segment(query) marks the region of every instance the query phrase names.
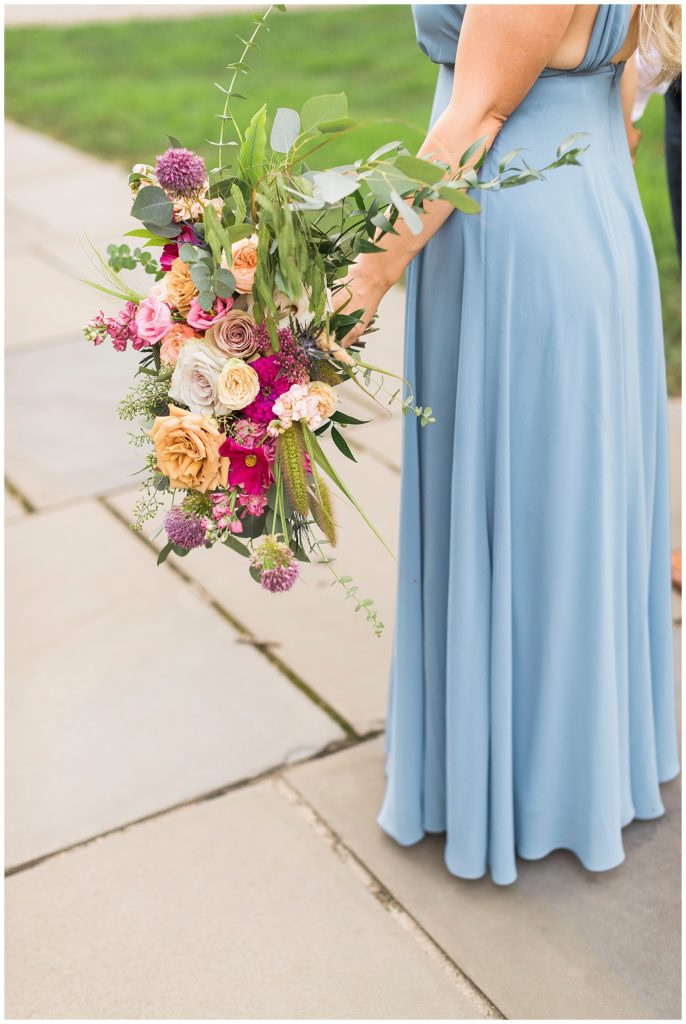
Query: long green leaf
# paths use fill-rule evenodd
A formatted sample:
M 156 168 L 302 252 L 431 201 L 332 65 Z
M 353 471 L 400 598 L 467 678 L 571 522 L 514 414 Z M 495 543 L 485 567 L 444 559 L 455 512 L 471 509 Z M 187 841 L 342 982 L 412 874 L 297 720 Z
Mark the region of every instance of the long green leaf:
M 254 114 L 246 131 L 244 141 L 239 150 L 238 164 L 241 175 L 251 186 L 255 186 L 261 177 L 264 166 L 266 147 L 266 103 Z
M 356 509 L 377 538 L 395 561 L 396 556 L 386 543 L 381 535 L 368 517 L 329 461 L 318 440 L 308 427 L 303 426 L 303 437 L 311 459 L 316 462 L 337 487 Z

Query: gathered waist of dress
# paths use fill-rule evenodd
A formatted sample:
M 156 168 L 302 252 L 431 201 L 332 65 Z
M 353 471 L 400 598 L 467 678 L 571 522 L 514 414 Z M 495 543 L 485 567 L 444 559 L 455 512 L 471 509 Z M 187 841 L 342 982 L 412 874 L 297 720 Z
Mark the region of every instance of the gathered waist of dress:
M 520 104 L 507 119 L 500 131 L 494 147 L 501 155 L 517 148 L 525 148 L 527 161 L 534 167 L 537 160 L 542 167 L 553 157 L 558 146 L 567 137 L 578 132 L 588 133 L 588 141 L 595 154 L 626 149 L 626 139 L 621 104 L 620 85 L 621 75 L 614 65 L 605 65 L 593 74 L 580 73 L 543 76 L 538 78 Z M 441 64 L 439 70 L 430 122 L 432 126 L 453 98 L 454 65 Z M 455 97 L 455 105 L 459 111 L 459 92 Z

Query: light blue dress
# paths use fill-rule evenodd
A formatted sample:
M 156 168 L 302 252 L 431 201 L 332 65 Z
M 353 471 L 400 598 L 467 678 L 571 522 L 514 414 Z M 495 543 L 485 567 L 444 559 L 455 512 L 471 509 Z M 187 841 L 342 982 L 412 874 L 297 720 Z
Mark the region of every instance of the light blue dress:
M 481 215 L 453 214 L 407 268 L 406 376 L 415 383 L 419 402 L 433 407 L 437 422 L 422 429 L 411 414 L 404 421 L 398 601 L 386 738 L 386 791 L 377 823 L 402 845 L 417 843 L 428 832 L 445 833 L 445 863 L 454 875 L 509 884 L 517 878 L 516 856 L 537 860 L 556 848 L 569 848 L 592 872 L 613 868 L 624 859 L 622 830 L 633 818 L 650 819 L 664 814 L 659 785 L 680 772 L 676 733 L 671 612 L 667 406 L 662 326 L 656 264 L 627 145 L 620 103 L 621 67 L 608 63 L 626 38 L 631 10 L 628 5 L 601 5 L 583 63 L 571 72 L 546 69 L 500 131 L 482 174 L 495 174 L 501 157 L 520 146 L 530 166 L 544 167 L 565 137 L 580 130 L 591 133 L 582 166 L 556 169 L 541 182 L 499 192 L 478 193 Z M 439 66 L 431 124 L 451 97 L 456 47 L 465 5 L 413 5 L 419 47 Z

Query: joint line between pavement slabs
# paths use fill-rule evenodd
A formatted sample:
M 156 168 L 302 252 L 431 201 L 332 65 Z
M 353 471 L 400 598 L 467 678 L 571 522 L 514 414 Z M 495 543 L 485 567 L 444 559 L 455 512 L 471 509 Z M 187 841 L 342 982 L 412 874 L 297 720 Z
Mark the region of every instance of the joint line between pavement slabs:
M 36 513 L 37 509 L 25 495 L 5 476 L 4 483 L 7 491 L 17 502 L 27 514 L 32 514 Z
M 169 560 L 164 563 L 166 568 L 175 573 L 188 585 L 210 606 L 229 623 L 245 643 L 249 643 L 275 668 L 293 685 L 338 725 L 349 738 L 358 741 L 363 738 L 351 723 L 299 676 L 277 655 L 272 652 L 268 641 L 261 641 L 231 612 L 221 604 L 199 583 L 175 562 Z M 103 497 L 97 497 L 98 502 L 157 557 L 159 553 L 150 540 L 138 531 L 133 531 L 125 517 Z
M 109 837 L 129 830 L 139 825 L 164 817 L 177 811 L 223 797 L 231 793 L 265 781 L 278 779 L 284 770 L 301 766 L 333 755 L 376 738 L 384 731 L 380 729 L 354 740 L 350 739 L 334 740 L 312 754 L 283 763 L 277 764 L 257 773 L 178 802 L 132 820 L 122 823 L 104 831 L 59 848 L 37 857 L 6 868 L 4 875 L 8 878 L 39 866 L 55 858 L 101 841 Z
M 280 794 L 362 884 L 433 962 L 439 965 L 464 998 L 472 1005 L 475 1019 L 506 1019 L 504 1015 L 486 995 L 459 967 L 449 955 L 411 914 L 403 907 L 382 882 L 341 838 L 290 780 L 285 778 L 282 771 L 274 780 L 275 787 Z

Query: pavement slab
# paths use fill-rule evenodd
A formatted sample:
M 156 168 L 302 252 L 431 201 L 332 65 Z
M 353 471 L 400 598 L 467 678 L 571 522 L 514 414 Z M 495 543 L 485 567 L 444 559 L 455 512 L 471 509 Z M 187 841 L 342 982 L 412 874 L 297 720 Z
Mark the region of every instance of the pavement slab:
M 286 772 L 288 779 L 341 839 L 508 1019 L 680 1019 L 680 888 L 680 778 L 661 787 L 667 815 L 653 821 L 634 821 L 623 831 L 626 861 L 616 869 L 602 873 L 587 872 L 569 851 L 560 850 L 537 862 L 518 860 L 518 879 L 512 886 L 498 887 L 488 879 L 464 880 L 451 875 L 443 862 L 444 836 L 432 835 L 412 847 L 400 847 L 375 824 L 383 794 L 383 737 Z M 677 653 L 680 657 L 680 634 L 677 630 Z
M 9 524 L 7 536 L 7 573 L 13 584 L 7 619 L 7 863 L 13 867 L 132 821 L 318 751 L 345 737 L 338 725 L 253 648 L 243 642 L 226 620 L 167 568 L 158 569 L 149 553 L 110 512 L 96 502 L 28 517 Z
M 124 354 L 103 345 L 94 352 L 86 341 L 82 339 L 14 353 L 7 358 L 5 369 L 6 399 L 6 474 L 11 483 L 39 509 L 130 485 L 141 467 L 140 452 L 128 444 L 128 433 L 137 427 L 117 419 L 117 405 L 131 385 L 132 369 Z
M 475 1019 L 474 1002 L 464 996 L 443 964 L 424 952 L 269 780 L 172 813 L 64 854 L 7 880 L 6 1016 L 12 1019 Z
M 4 500 L 5 522 L 12 521 L 21 518 L 27 514 L 22 505 L 12 493 L 5 487 L 4 494 Z

